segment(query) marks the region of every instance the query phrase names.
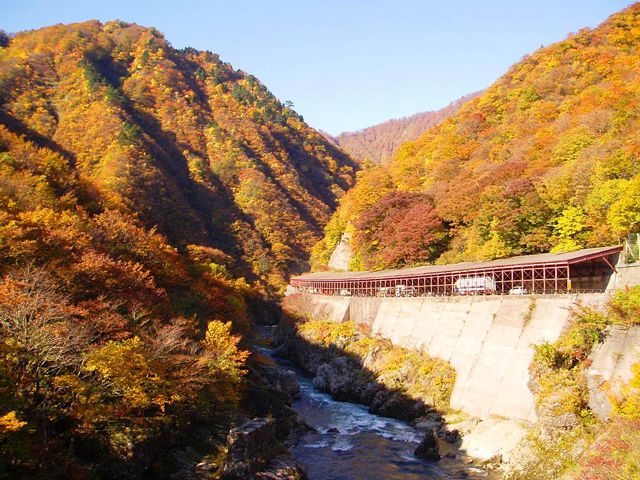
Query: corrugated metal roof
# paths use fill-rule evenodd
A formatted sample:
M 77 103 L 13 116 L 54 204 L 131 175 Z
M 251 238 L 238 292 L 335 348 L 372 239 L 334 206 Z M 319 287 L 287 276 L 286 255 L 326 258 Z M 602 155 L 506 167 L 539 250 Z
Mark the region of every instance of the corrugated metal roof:
M 302 280 L 337 280 L 397 277 L 442 273 L 451 273 L 455 272 L 508 267 L 536 264 L 571 264 L 586 261 L 592 258 L 603 257 L 618 253 L 622 250 L 622 246 L 609 246 L 584 249 L 571 252 L 557 253 L 548 253 L 518 256 L 481 262 L 467 262 L 444 265 L 432 265 L 390 270 L 355 272 L 319 272 L 302 275 L 294 278 Z

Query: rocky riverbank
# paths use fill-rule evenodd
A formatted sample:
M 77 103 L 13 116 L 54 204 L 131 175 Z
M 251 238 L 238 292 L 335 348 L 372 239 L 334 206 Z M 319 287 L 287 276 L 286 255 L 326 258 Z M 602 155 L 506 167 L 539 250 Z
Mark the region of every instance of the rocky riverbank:
M 301 480 L 307 478 L 303 469 L 289 451 L 298 441 L 301 436 L 310 430 L 291 404 L 300 396 L 300 389 L 295 373 L 282 368 L 260 352 L 260 347 L 256 346 L 250 361 L 242 410 L 227 411 L 228 433 L 217 432 L 216 436 L 224 435 L 218 440 L 211 439 L 205 453 L 199 452 L 197 448 L 182 446 L 171 452 L 178 469 L 169 477 L 173 480 L 212 480 L 216 479 L 233 480 Z M 211 436 L 202 425 L 200 437 Z M 202 444 L 205 440 L 192 442 Z
M 460 445 L 460 436 L 457 430 L 447 428 L 442 413 L 447 403 L 455 376 L 453 369 L 444 362 L 413 351 L 394 346 L 388 341 L 373 338 L 360 331 L 350 322 L 339 324 L 312 321 L 297 325 L 281 325 L 274 339 L 275 347 L 274 355 L 290 360 L 312 379 L 314 387 L 322 392 L 329 393 L 334 399 L 367 405 L 370 413 L 411 422 L 428 436 L 434 428 L 438 437 L 451 444 Z
M 509 462 L 511 454 L 531 426 L 504 419 L 479 419 L 451 409 L 448 402 L 455 376 L 453 368 L 445 362 L 416 351 L 392 345 L 388 340 L 373 337 L 351 322 L 337 323 L 311 320 L 283 322 L 278 328 L 274 340 L 276 348 L 274 354 L 288 359 L 304 371 L 318 390 L 328 393 L 337 400 L 364 404 L 372 414 L 409 421 L 427 440 L 433 431 L 442 447 L 442 457 L 455 456 L 490 470 L 500 470 L 505 462 Z
M 297 443 L 300 437 L 310 429 L 292 407 L 293 402 L 299 397 L 300 389 L 294 373 L 275 365 L 271 365 L 268 360 L 263 359 L 255 362 L 252 371 L 251 389 L 245 395 L 250 403 L 252 411 L 261 416 L 250 420 L 230 431 L 227 440 L 227 454 L 222 466 L 222 478 L 226 480 L 238 479 L 291 480 L 299 480 L 307 478 L 305 472 L 292 456 L 289 449 Z M 261 355 L 257 353 L 256 358 L 261 359 Z

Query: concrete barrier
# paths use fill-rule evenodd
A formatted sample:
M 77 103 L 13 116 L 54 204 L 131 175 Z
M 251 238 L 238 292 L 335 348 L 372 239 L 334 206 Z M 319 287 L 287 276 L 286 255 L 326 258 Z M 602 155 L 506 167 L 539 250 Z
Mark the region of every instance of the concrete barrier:
M 336 297 L 305 295 L 302 303 L 309 315 L 338 322 L 349 320 L 370 326 L 373 333 L 389 339 L 395 344 L 421 350 L 451 363 L 457 375 L 451 400 L 452 407 L 482 418 L 497 416 L 520 421 L 535 422 L 534 398 L 527 385 L 529 380 L 528 368 L 534 353 L 532 345 L 556 341 L 570 317 L 570 309 L 578 302 L 593 306 L 604 305 L 607 294 L 582 294 L 577 295 L 459 297 L 380 298 L 358 297 Z

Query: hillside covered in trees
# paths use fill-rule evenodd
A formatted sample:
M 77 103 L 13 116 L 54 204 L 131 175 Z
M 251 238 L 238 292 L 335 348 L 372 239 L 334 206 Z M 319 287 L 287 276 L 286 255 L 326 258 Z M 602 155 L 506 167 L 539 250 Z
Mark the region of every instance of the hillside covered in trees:
M 354 132 L 344 132 L 332 138 L 336 145 L 348 153 L 359 162 L 367 161 L 378 164 L 387 164 L 402 144 L 415 140 L 423 133 L 452 115 L 467 101 L 477 96 L 481 92 L 477 92 L 462 97 L 439 110 L 416 113 L 416 114 L 398 119 L 394 119 Z
M 555 44 L 539 49 L 514 66 L 483 93 L 463 105 L 456 114 L 400 148 L 388 167 L 376 167 L 360 173 L 355 187 L 342 199 L 339 209 L 327 226 L 325 238 L 314 247 L 314 268 L 324 268 L 333 249 L 345 231 L 352 232 L 352 269 L 376 269 L 431 262 L 449 263 L 547 251 L 562 251 L 621 242 L 628 233 L 640 230 L 640 113 L 640 4 L 636 4 L 612 16 L 595 29 L 584 29 Z
M 237 334 L 249 332 L 252 319 L 270 310 L 265 299 L 283 289 L 288 273 L 304 267 L 311 245 L 317 240 L 339 197 L 353 184 L 355 164 L 312 129 L 289 106 L 278 101 L 255 77 L 233 69 L 210 52 L 173 49 L 157 30 L 119 22 L 89 22 L 0 36 L 0 478 L 136 478 L 146 472 L 164 479 L 178 467 L 167 449 L 177 443 L 213 456 L 216 462 L 234 417 L 272 414 L 274 408 L 265 392 L 254 393 L 261 380 L 247 380 L 251 364 Z M 253 401 L 259 399 L 264 410 L 256 412 Z
M 1 149 L 6 157 L 3 168 L 12 168 L 12 176 L 59 173 L 75 194 L 64 207 L 80 206 L 89 216 L 109 209 L 134 215 L 147 227 L 154 227 L 182 250 L 191 243 L 217 248 L 233 259 L 226 267 L 273 290 L 283 288 L 287 271 L 304 268 L 304 261 L 340 197 L 352 185 L 355 165 L 347 156 L 306 125 L 290 104 L 282 104 L 254 76 L 235 70 L 212 53 L 190 49 L 174 50 L 157 30 L 119 22 L 103 24 L 95 21 L 67 26 L 63 25 L 3 37 L 0 58 Z M 34 155 L 56 165 L 36 168 L 24 158 L 23 144 L 38 151 Z M 68 185 L 53 188 L 58 197 L 68 194 Z

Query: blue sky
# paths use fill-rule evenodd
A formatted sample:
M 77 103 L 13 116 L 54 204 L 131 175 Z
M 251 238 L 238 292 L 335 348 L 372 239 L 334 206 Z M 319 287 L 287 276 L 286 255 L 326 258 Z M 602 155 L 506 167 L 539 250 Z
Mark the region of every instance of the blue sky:
M 297 111 L 313 126 L 333 134 L 362 128 L 389 119 L 440 108 L 464 94 L 487 87 L 525 54 L 561 39 L 585 26 L 595 27 L 613 13 L 632 3 L 628 0 L 388 0 L 223 0 L 196 1 L 94 0 L 0 0 L 0 28 L 12 32 L 59 23 L 69 23 L 95 18 L 103 21 L 118 19 L 158 28 L 174 46 L 211 50 L 236 67 L 256 75 L 281 100 L 292 100 Z

